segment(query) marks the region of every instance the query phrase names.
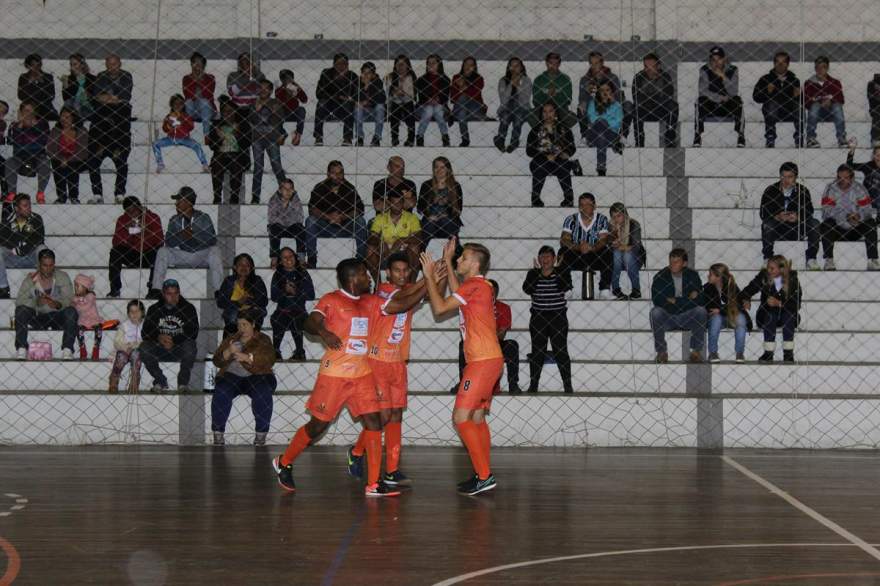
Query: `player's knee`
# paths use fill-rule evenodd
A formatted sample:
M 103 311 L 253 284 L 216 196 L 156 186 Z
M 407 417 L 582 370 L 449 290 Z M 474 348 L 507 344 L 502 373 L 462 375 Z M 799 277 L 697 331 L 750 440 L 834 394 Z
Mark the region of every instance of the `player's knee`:
M 308 436 L 313 441 L 322 435 L 326 430 L 329 424 L 330 423 L 314 418 L 313 418 L 306 424 L 305 429 Z
M 362 415 L 362 421 L 365 428 L 369 431 L 381 431 L 382 427 L 382 419 L 380 413 L 371 413 Z

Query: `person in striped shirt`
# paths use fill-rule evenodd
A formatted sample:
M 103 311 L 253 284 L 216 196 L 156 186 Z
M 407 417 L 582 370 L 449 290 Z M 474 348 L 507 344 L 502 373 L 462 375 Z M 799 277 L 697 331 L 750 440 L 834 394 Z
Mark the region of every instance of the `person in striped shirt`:
M 608 218 L 597 211 L 595 196 L 591 193 L 582 193 L 578 200 L 578 212 L 569 216 L 564 220 L 560 243 L 560 253 L 559 270 L 570 275 L 571 270 L 600 271 L 599 298 L 605 300 L 614 298 L 610 290 L 613 264 L 613 251 L 608 245 L 610 237 L 610 226 Z

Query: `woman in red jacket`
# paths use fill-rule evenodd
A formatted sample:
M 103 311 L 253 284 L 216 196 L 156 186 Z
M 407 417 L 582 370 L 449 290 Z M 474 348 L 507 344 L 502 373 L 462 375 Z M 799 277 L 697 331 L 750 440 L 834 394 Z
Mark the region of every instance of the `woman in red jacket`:
M 474 57 L 469 56 L 464 59 L 459 73 L 453 76 L 451 87 L 451 100 L 453 104 L 453 116 L 458 123 L 461 135 L 460 147 L 466 147 L 470 145 L 469 132 L 467 122 L 473 120 L 481 120 L 485 119 L 486 106 L 483 100 L 482 91 L 484 84 L 484 79 L 478 72 L 477 62 Z
M 212 120 L 216 117 L 216 107 L 214 101 L 216 82 L 214 76 L 205 72 L 206 60 L 202 54 L 195 51 L 190 58 L 192 72 L 184 77 L 182 82 L 183 96 L 185 100 L 185 108 L 187 113 L 193 120 L 201 121 L 205 137 L 209 133 Z
M 194 123 L 192 119 L 185 111 L 185 101 L 182 95 L 176 94 L 170 98 L 170 112 L 164 119 L 162 127 L 167 136 L 153 142 L 153 151 L 157 165 L 156 172 L 161 173 L 164 169 L 164 163 L 162 155 L 162 149 L 171 146 L 185 146 L 195 152 L 202 166 L 203 172 L 209 173 L 208 161 L 200 144 L 191 138 L 190 134 L 194 128 Z

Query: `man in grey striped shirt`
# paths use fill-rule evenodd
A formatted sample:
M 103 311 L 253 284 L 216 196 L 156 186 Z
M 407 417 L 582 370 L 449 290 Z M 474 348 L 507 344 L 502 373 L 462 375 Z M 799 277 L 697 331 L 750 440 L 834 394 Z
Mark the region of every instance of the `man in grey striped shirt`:
M 597 212 L 595 196 L 590 193 L 583 193 L 578 200 L 579 212 L 567 217 L 564 221 L 560 242 L 560 270 L 570 276 L 571 270 L 599 271 L 600 277 L 598 299 L 608 300 L 613 298 L 610 290 L 613 261 L 613 252 L 608 245 L 610 228 L 608 217 Z

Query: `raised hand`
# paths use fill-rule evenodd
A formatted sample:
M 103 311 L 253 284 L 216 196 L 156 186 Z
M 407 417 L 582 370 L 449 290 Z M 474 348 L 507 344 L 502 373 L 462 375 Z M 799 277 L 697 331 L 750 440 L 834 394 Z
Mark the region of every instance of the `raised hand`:
M 451 262 L 454 257 L 457 246 L 457 237 L 452 235 L 447 241 L 443 249 L 443 259 L 446 261 Z
M 426 251 L 420 254 L 420 262 L 422 266 L 423 272 L 426 278 L 435 279 L 435 264 L 433 259 L 430 253 Z

